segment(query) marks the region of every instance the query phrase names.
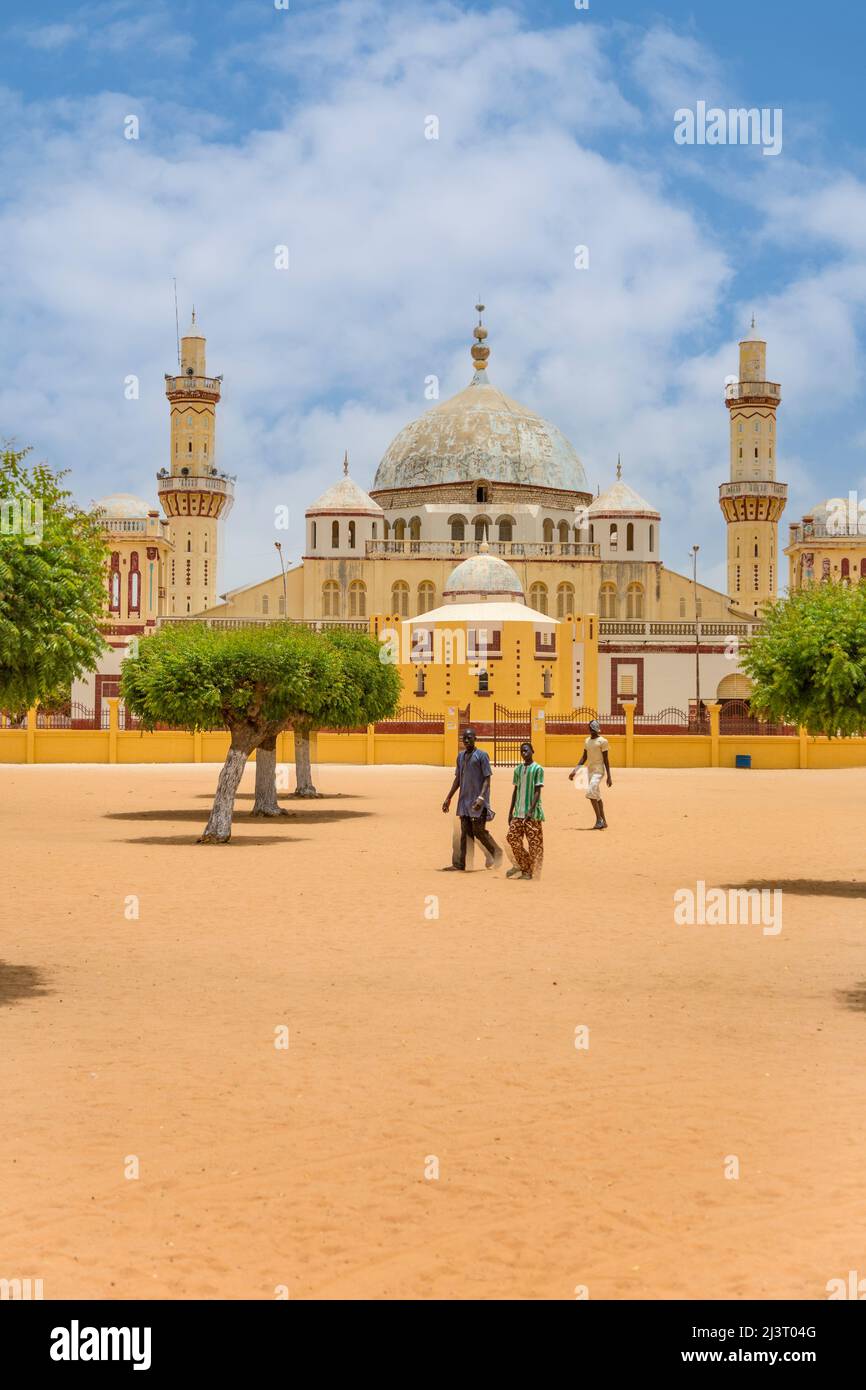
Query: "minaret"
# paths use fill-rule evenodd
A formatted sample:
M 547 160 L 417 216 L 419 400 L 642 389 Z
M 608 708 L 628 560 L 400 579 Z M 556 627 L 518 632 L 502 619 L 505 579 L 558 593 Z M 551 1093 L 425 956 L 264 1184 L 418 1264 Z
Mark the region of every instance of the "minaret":
M 776 597 L 779 575 L 778 523 L 786 504 L 787 486 L 776 481 L 777 446 L 776 411 L 781 399 L 781 385 L 766 380 L 766 342 L 758 337 L 753 315 L 749 336 L 740 342 L 739 380 L 729 379 L 724 393 L 730 419 L 730 481 L 720 487 L 720 505 L 727 522 L 727 592 L 734 606 L 758 616 L 763 604 Z
M 157 477 L 158 494 L 169 524 L 174 549 L 168 562 L 167 615 L 192 616 L 212 606 L 217 595 L 218 520 L 227 516 L 233 503 L 234 479 L 216 468 L 216 406 L 220 399 L 222 377 L 206 376 L 206 341 L 196 321 L 193 309 L 191 326 L 180 342 L 180 362 L 178 375 L 165 375 L 166 395 L 170 404 L 170 470 L 162 469 Z

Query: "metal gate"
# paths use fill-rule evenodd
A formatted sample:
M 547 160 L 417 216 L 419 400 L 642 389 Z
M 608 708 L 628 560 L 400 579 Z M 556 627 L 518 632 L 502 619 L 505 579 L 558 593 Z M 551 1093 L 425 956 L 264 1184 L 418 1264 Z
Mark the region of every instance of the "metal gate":
M 520 760 L 520 745 L 531 738 L 531 716 L 529 710 L 512 710 L 498 704 L 494 704 L 493 741 L 493 765 L 499 767 L 516 765 Z

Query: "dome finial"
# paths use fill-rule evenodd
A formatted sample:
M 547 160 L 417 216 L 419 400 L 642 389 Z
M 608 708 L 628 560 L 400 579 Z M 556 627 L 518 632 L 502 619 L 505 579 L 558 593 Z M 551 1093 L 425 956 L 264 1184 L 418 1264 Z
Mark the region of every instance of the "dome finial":
M 618 481 L 622 479 L 622 474 L 621 455 L 618 453 L 616 476 Z
M 490 353 L 489 347 L 485 346 L 484 341 L 488 335 L 487 330 L 483 325 L 482 316 L 485 306 L 481 301 L 479 295 L 479 300 L 475 306 L 479 316 L 478 323 L 473 331 L 473 335 L 476 340 L 471 349 L 471 354 L 476 372 L 480 372 L 486 369 Z
M 343 472 L 344 476 L 348 476 L 349 471 L 348 452 L 346 449 L 344 453 L 343 468 Z

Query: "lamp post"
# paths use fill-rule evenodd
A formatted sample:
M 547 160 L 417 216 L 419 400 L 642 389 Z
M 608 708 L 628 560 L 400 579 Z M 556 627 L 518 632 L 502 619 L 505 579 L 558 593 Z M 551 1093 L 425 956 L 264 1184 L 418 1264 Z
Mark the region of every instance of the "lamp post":
M 275 540 L 274 544 L 279 556 L 283 583 L 284 601 L 284 619 L 288 620 L 287 582 L 287 578 L 281 542 Z
M 699 724 L 701 718 L 700 707 L 701 701 L 700 692 L 700 666 L 699 662 L 700 648 L 699 607 L 697 584 L 697 559 L 700 545 L 694 544 L 692 548 L 694 595 L 695 617 L 695 667 L 696 689 L 696 720 Z

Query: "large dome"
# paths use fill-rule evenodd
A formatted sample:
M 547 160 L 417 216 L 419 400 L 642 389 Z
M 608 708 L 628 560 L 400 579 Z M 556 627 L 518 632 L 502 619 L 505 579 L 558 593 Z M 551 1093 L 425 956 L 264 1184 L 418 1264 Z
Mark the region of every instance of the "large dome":
M 372 491 L 472 482 L 480 480 L 585 493 L 586 475 L 576 452 L 559 430 L 536 413 L 513 400 L 488 381 L 485 368 L 476 371 L 470 386 L 401 429 L 386 451 L 377 470 Z

